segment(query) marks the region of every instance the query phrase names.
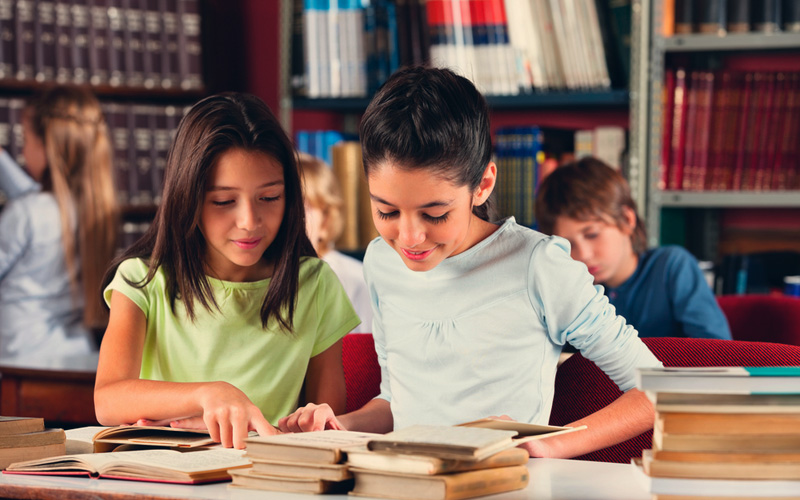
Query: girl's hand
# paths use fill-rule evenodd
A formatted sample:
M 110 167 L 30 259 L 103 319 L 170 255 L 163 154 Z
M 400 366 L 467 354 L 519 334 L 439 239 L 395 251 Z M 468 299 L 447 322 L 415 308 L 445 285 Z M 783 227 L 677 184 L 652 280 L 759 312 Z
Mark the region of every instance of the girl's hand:
M 244 441 L 250 431 L 255 431 L 261 436 L 277 434 L 279 431 L 269 423 L 260 411 L 241 390 L 226 382 L 215 382 L 204 384 L 198 394 L 199 402 L 203 412 L 201 416 L 195 416 L 170 422 L 173 427 L 192 428 L 206 428 L 214 441 L 219 442 L 226 448 L 233 447 L 243 450 L 246 446 Z M 204 426 L 199 425 L 201 419 Z
M 319 431 L 327 429 L 340 430 L 347 430 L 339 421 L 335 416 L 331 407 L 327 404 L 318 405 L 313 403 L 309 403 L 304 407 L 297 410 L 293 413 L 280 419 L 278 423 L 280 431 L 285 432 L 302 432 Z

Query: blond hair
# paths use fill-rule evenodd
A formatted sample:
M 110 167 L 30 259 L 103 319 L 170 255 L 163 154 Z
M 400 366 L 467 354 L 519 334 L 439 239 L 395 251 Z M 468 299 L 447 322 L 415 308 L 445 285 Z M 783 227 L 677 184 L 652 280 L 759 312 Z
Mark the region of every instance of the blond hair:
M 331 167 L 321 159 L 305 153 L 298 153 L 298 163 L 301 173 L 304 199 L 307 204 L 319 209 L 323 212 L 323 223 L 327 236 L 319 242 L 321 248 L 331 249 L 336 241 L 340 236 L 344 228 L 343 207 L 344 202 L 340 185 Z
M 67 268 L 73 288 L 77 290 L 82 283 L 85 298 L 84 323 L 89 327 L 103 327 L 107 319 L 107 312 L 101 298 L 101 283 L 105 269 L 113 257 L 116 247 L 119 210 L 114 189 L 112 167 L 112 154 L 106 125 L 99 102 L 90 91 L 79 87 L 59 86 L 47 90 L 28 104 L 25 115 L 34 133 L 41 139 L 44 146 L 47 168 L 43 178 L 43 189 L 52 192 L 58 203 Z M 78 273 L 78 255 L 80 255 L 80 277 Z

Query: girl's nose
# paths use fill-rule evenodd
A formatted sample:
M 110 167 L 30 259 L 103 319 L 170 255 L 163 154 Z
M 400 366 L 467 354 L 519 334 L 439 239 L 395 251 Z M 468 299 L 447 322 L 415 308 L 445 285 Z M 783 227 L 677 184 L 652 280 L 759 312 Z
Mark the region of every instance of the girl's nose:
M 253 204 L 245 202 L 241 204 L 237 213 L 237 225 L 240 229 L 251 230 L 257 227 L 260 219 L 259 215 Z
M 399 230 L 398 241 L 403 247 L 412 248 L 424 242 L 426 237 L 423 225 L 409 217 L 405 217 L 400 219 L 399 226 Z

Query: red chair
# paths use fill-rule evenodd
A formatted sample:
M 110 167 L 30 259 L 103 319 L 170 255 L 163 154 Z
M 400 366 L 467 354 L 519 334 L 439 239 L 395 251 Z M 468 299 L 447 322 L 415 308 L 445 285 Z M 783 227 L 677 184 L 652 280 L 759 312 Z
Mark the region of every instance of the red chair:
M 800 298 L 781 295 L 763 295 L 752 294 L 748 295 L 725 295 L 717 297 L 718 304 L 727 318 L 730 326 L 733 340 L 772 342 L 794 345 L 800 345 Z
M 665 366 L 783 366 L 800 365 L 800 346 L 773 343 L 690 338 L 643 338 L 644 342 Z M 577 353 L 568 358 L 557 370 L 554 400 L 550 420 L 551 425 L 565 425 L 588 415 L 606 406 L 622 394 L 616 385 L 593 363 Z M 641 457 L 642 450 L 651 448 L 652 430 L 615 446 L 593 452 L 578 458 L 584 460 L 627 463 L 634 457 Z
M 372 334 L 366 333 L 350 333 L 343 338 L 343 350 L 342 357 L 347 394 L 346 407 L 346 412 L 350 412 L 360 408 L 374 397 L 378 395 L 381 378 L 380 368 L 377 359 Z

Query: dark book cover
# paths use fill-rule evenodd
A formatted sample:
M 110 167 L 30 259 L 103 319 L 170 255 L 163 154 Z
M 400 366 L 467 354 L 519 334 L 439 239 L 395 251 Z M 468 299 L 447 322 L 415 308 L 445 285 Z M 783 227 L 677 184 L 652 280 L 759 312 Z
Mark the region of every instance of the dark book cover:
M 746 33 L 750 31 L 750 8 L 751 4 L 750 0 L 728 0 L 727 11 L 727 31 L 733 33 Z
M 107 0 L 87 0 L 90 11 L 90 16 L 89 35 L 91 43 L 89 45 L 89 80 L 92 85 L 103 85 L 109 83 L 109 68 L 110 56 L 109 51 L 112 41 L 112 36 L 109 27 Z
M 674 4 L 675 6 L 674 20 L 675 24 L 675 34 L 688 34 L 694 32 L 694 27 L 695 23 L 694 18 L 694 2 L 691 0 L 675 0 Z
M 73 76 L 74 60 L 73 62 L 72 16 L 70 11 L 71 3 L 55 2 L 56 58 L 56 81 L 60 83 L 66 83 L 71 81 Z
M 10 117 L 9 100 L 8 98 L 0 97 L 0 148 L 8 150 L 11 139 L 11 130 Z
M 619 78 L 620 88 L 627 88 L 630 75 L 631 45 L 632 11 L 631 0 L 609 0 L 609 24 L 616 49 L 616 56 L 619 66 L 619 74 L 616 76 Z M 598 13 L 602 10 L 598 8 Z
M 159 0 L 159 4 L 163 26 L 162 37 L 162 52 L 161 63 L 162 87 L 167 89 L 180 88 L 180 73 L 179 52 L 180 50 L 178 34 L 180 29 L 180 21 L 178 15 L 178 0 Z
M 128 2 L 125 0 L 105 0 L 107 3 L 108 26 L 110 38 L 110 42 L 108 48 L 108 58 L 109 84 L 113 86 L 120 86 L 126 84 L 126 77 L 128 70 L 126 54 L 126 45 L 127 41 L 126 32 L 125 6 Z
M 727 0 L 695 0 L 696 4 L 695 17 L 695 22 L 699 33 L 705 34 L 724 35 L 727 30 Z
M 133 130 L 134 158 L 136 174 L 137 190 L 136 204 L 145 206 L 154 204 L 153 168 L 154 164 L 152 160 L 153 140 L 153 130 L 150 120 L 152 113 L 150 105 L 132 105 L 133 121 L 134 125 Z
M 797 33 L 800 32 L 800 1 L 796 0 L 783 0 L 782 9 L 783 27 L 784 31 Z
M 161 87 L 161 67 L 162 35 L 163 27 L 159 7 L 159 0 L 139 0 L 140 4 L 140 8 L 144 14 L 143 61 L 144 86 L 149 89 Z
M 153 173 L 153 200 L 157 205 L 161 202 L 163 187 L 163 181 L 166 164 L 167 154 L 171 145 L 172 133 L 170 121 L 168 117 L 168 113 L 174 116 L 176 109 L 172 106 L 162 106 L 158 107 L 154 107 L 151 117 L 151 128 L 153 132 L 153 146 L 151 150 L 151 157 L 153 164 L 152 175 Z
M 48 0 L 39 0 L 36 5 L 36 10 L 37 14 L 34 21 L 35 43 L 35 79 L 39 82 L 51 81 L 55 80 L 56 74 L 56 6 L 54 1 Z
M 8 102 L 8 122 L 10 126 L 10 132 L 8 151 L 11 157 L 15 159 L 19 165 L 25 166 L 24 157 L 22 153 L 23 145 L 22 114 L 26 102 L 19 98 L 11 98 Z
M 91 16 L 90 9 L 90 0 L 71 0 L 71 5 L 72 23 L 71 23 L 72 57 L 73 64 L 72 71 L 72 76 L 73 82 L 78 84 L 87 83 L 90 78 L 90 46 L 92 42 L 90 35 Z
M 16 0 L 15 20 L 16 46 L 16 78 L 19 80 L 33 80 L 35 75 L 35 32 L 34 19 L 36 15 L 35 8 L 35 4 L 33 0 Z
M 124 85 L 130 87 L 144 87 L 144 14 L 139 5 L 139 0 L 122 0 L 123 12 L 122 16 L 123 22 L 123 38 L 125 42 L 124 53 L 126 70 L 124 78 L 125 82 Z
M 430 43 L 427 31 L 427 23 L 426 4 L 425 0 L 407 0 L 409 4 L 409 35 L 411 58 L 412 64 L 417 65 L 425 64 L 429 62 L 429 56 Z
M 198 89 L 203 88 L 201 34 L 200 30 L 201 24 L 199 0 L 178 0 L 179 29 L 178 33 L 179 49 L 179 64 L 181 79 L 180 87 L 185 90 Z
M 293 94 L 299 96 L 303 96 L 307 95 L 307 88 L 306 59 L 305 34 L 304 36 L 305 25 L 303 11 L 304 0 L 292 0 L 292 20 L 291 43 L 291 52 L 290 61 L 291 69 L 290 84 Z
M 120 103 L 108 103 L 103 106 L 112 146 L 113 154 L 114 176 L 115 184 L 119 201 L 121 205 L 131 205 L 130 184 L 130 166 L 128 156 L 129 147 L 128 114 L 127 116 L 128 106 Z
M 780 31 L 781 27 L 781 20 L 782 0 L 759 0 L 751 2 L 751 12 L 752 30 L 757 32 L 770 33 Z
M 15 22 L 15 0 L 0 0 L 0 79 L 14 78 L 15 73 L 16 37 Z

